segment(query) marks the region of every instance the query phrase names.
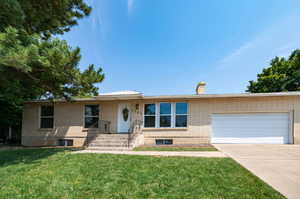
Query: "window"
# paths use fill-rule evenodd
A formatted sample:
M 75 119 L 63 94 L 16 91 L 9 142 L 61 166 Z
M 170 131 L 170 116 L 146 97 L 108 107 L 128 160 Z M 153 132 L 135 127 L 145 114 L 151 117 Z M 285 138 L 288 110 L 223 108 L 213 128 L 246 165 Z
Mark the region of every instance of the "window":
M 160 127 L 171 127 L 171 103 L 160 103 Z
M 98 126 L 99 118 L 99 106 L 97 105 L 85 105 L 85 116 L 84 120 L 85 118 L 84 128 L 98 128 L 99 124 Z
M 144 127 L 155 127 L 156 121 L 155 123 L 156 117 L 156 105 L 154 104 L 145 104 L 144 109 Z
M 144 127 L 147 128 L 151 127 L 152 128 L 180 128 L 187 127 L 188 119 L 188 103 L 184 102 L 170 103 L 164 102 L 160 102 L 162 103 L 150 104 L 145 104 L 144 109 Z M 155 110 L 157 109 L 158 111 Z
M 187 103 L 176 103 L 176 109 L 175 116 L 176 114 L 175 121 L 175 127 L 187 127 L 187 112 L 188 108 Z
M 173 144 L 173 140 L 171 139 L 157 139 L 155 141 L 157 146 L 158 145 L 172 145 Z
M 73 146 L 73 140 L 71 139 L 59 139 L 58 142 L 58 146 Z
M 50 105 L 46 105 L 48 106 L 41 106 L 40 113 L 40 128 L 53 128 L 54 120 L 54 107 Z

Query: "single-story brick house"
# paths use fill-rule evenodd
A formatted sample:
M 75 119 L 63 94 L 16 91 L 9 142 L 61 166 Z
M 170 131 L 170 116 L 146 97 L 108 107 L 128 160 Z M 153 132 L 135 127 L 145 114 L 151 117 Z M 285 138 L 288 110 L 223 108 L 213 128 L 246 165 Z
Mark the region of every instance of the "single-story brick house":
M 181 145 L 198 146 L 213 143 L 259 143 L 282 144 L 300 144 L 300 92 L 262 93 L 252 94 L 248 93 L 238 94 L 203 94 L 205 83 L 199 83 L 196 90 L 196 94 L 191 95 L 145 96 L 139 92 L 129 91 L 110 93 L 88 98 L 78 98 L 72 101 L 57 100 L 53 102 L 45 101 L 31 101 L 26 103 L 24 107 L 22 130 L 22 145 L 29 146 L 62 145 L 85 146 L 118 146 L 122 140 L 123 145 L 129 146 L 146 145 Z

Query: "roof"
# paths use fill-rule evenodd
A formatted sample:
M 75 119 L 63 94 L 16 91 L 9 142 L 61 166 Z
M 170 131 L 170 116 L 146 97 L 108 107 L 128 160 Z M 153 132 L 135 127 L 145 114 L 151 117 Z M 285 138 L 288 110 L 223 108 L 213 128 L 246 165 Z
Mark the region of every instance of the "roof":
M 144 100 L 175 99 L 195 99 L 216 98 L 236 98 L 257 97 L 270 97 L 291 96 L 300 96 L 300 92 L 284 92 L 262 93 L 251 93 L 229 94 L 204 94 L 182 95 L 167 95 L 149 96 L 145 96 L 141 93 L 136 91 L 116 91 L 118 92 L 104 93 L 94 97 L 82 98 L 74 98 L 73 101 L 99 101 L 120 100 L 136 100 L 141 99 L 139 100 L 146 99 Z M 35 102 L 47 102 L 47 100 L 36 100 L 32 101 L 28 101 L 28 103 Z M 62 102 L 66 100 L 54 100 L 58 102 L 60 101 Z
M 209 98 L 232 98 L 251 97 L 267 97 L 286 96 L 300 96 L 300 92 L 296 91 L 298 92 L 282 92 L 264 93 L 241 93 L 223 94 L 203 94 L 185 95 L 170 95 L 152 96 L 145 96 L 142 98 L 147 99 L 180 99 L 178 98 L 183 99 L 181 98 L 188 99 Z
M 142 93 L 135 91 L 123 90 L 125 91 L 120 91 L 108 93 L 104 93 L 94 97 L 95 99 L 100 100 L 118 100 L 135 99 L 142 99 L 143 95 Z
M 109 96 L 113 95 L 115 96 L 116 95 L 142 95 L 142 93 L 136 91 L 124 90 L 122 91 L 118 91 L 114 92 L 106 93 L 99 94 L 99 96 L 106 96 L 111 95 Z

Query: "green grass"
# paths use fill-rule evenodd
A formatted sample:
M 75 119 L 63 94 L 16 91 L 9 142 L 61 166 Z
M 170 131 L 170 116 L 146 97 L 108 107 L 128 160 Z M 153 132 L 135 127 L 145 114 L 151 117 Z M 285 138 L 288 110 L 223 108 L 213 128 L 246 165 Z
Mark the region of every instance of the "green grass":
M 215 199 L 272 198 L 285 198 L 253 175 L 230 158 L 201 158 L 134 156 L 125 155 L 93 154 L 72 154 L 68 151 L 61 149 L 27 149 L 25 150 L 0 151 L 0 198 L 23 198 L 27 199 L 42 198 L 62 198 L 66 199 L 71 198 L 126 198 L 130 199 L 157 198 L 199 198 L 203 199 L 210 198 Z
M 141 146 L 143 147 L 137 147 L 132 150 L 137 151 L 217 151 L 217 149 L 211 146 L 203 147 L 145 147 Z

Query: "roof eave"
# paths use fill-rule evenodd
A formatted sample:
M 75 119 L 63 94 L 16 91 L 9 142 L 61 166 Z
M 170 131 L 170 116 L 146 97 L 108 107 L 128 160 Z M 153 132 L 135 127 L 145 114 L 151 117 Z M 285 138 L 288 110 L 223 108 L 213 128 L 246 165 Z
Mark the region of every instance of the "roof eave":
M 97 96 L 89 98 L 75 98 L 70 101 L 76 102 L 80 102 L 101 101 L 122 100 L 142 100 L 169 99 L 197 99 L 218 98 L 237 98 L 258 97 L 274 97 L 295 96 L 300 96 L 300 92 L 296 91 L 297 92 L 287 92 L 265 93 L 253 93 L 231 94 L 215 94 L 183 95 L 171 95 L 151 96 L 147 96 L 132 94 L 134 95 L 109 95 Z M 52 101 L 46 100 L 31 100 L 33 101 L 28 101 L 25 103 L 43 103 L 50 102 Z M 68 102 L 65 100 L 59 99 L 61 100 L 53 100 L 53 102 Z
M 144 99 L 190 99 L 209 98 L 232 98 L 251 97 L 271 97 L 290 96 L 300 96 L 300 92 L 296 91 L 294 92 L 285 92 L 267 93 L 250 93 L 232 94 L 201 94 L 195 95 L 197 94 L 191 95 L 171 95 L 153 96 L 144 96 L 143 100 Z
M 95 99 L 100 100 L 123 100 L 138 99 L 143 99 L 143 96 L 139 94 L 131 94 L 127 95 L 100 95 L 95 97 Z

